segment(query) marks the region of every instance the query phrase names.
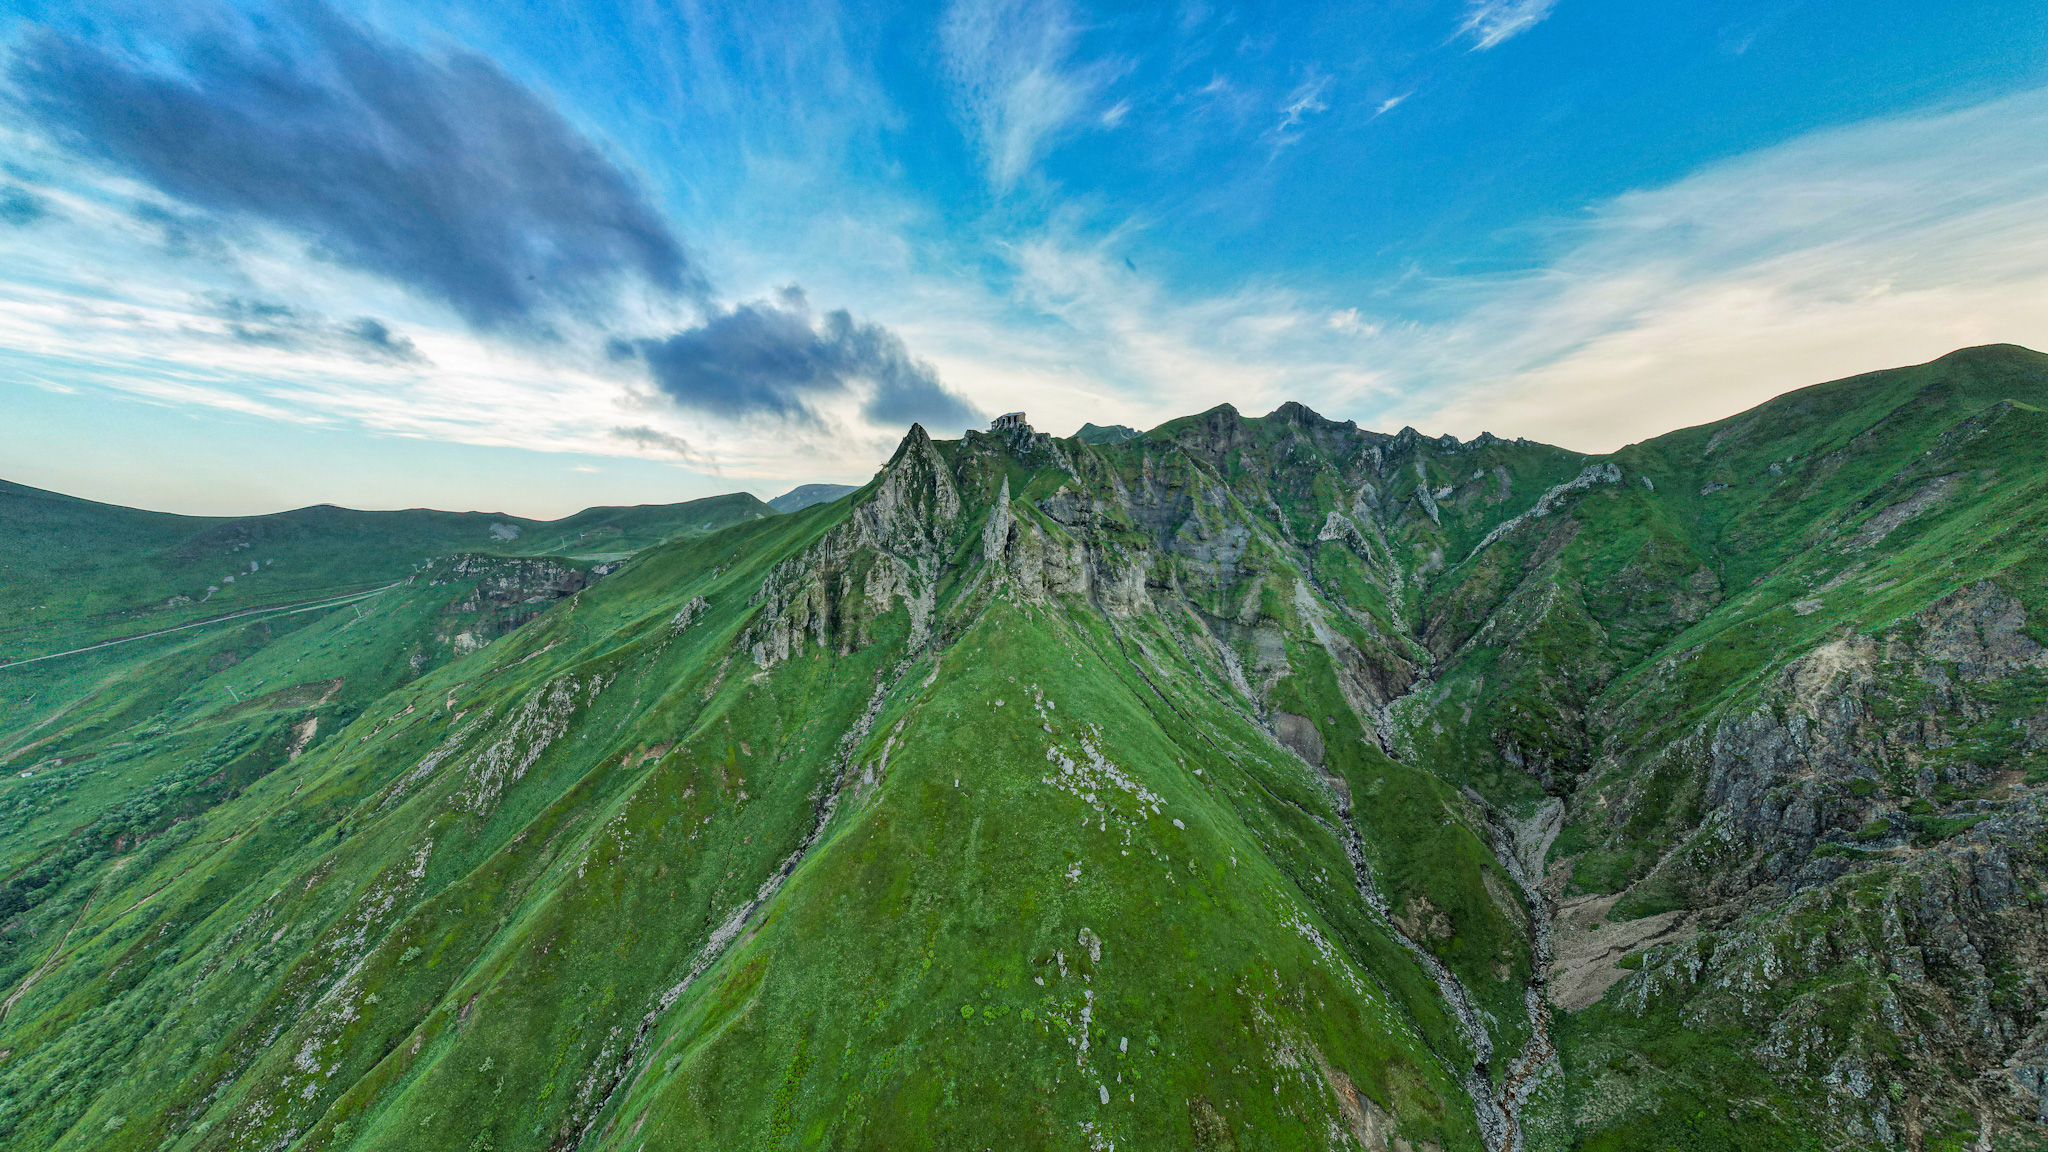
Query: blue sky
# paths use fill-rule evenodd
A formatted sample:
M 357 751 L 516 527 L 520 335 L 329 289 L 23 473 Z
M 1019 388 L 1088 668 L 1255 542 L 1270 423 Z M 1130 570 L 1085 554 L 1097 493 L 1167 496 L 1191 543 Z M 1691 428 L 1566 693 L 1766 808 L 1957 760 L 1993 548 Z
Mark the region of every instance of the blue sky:
M 311 503 L 482 508 L 529 515 L 867 477 L 913 419 L 943 436 L 1013 407 L 1061 435 L 1088 421 L 1144 426 L 1226 401 L 1260 414 L 1288 399 L 1376 428 L 1520 435 L 1596 451 L 1739 410 L 1786 389 L 1989 341 L 2048 346 L 2048 8 L 2021 2 L 1619 4 L 1586 0 L 1110 5 L 1014 0 L 893 7 L 821 3 L 51 4 L 5 0 L 0 48 L 0 477 L 101 499 L 169 510 L 237 514 Z

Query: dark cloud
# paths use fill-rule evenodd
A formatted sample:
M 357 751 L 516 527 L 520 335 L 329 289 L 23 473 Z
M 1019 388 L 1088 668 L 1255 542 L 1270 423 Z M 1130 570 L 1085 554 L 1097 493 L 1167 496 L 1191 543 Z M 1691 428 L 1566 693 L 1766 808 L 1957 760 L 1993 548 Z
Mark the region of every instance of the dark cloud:
M 43 198 L 25 188 L 17 186 L 0 187 L 0 223 L 16 226 L 29 226 L 50 215 L 47 203 Z
M 166 254 L 176 257 L 197 256 L 223 260 L 229 253 L 228 240 L 219 225 L 206 216 L 174 211 L 158 204 L 143 202 L 131 209 L 133 217 L 156 231 Z
M 424 358 L 409 338 L 394 334 L 383 322 L 364 316 L 341 328 L 343 334 L 353 339 L 366 351 L 385 359 L 402 362 L 422 362 Z
M 800 289 L 788 288 L 776 300 L 744 304 L 718 314 L 700 326 L 660 339 L 610 346 L 614 359 L 637 353 L 662 391 L 681 405 L 729 417 L 768 415 L 805 420 L 814 418 L 813 400 L 866 387 L 865 416 L 884 424 L 924 422 L 946 430 L 980 423 L 980 413 L 968 402 L 945 388 L 931 365 L 913 356 L 899 337 L 883 326 L 853 319 L 845 310 L 835 310 L 814 321 Z
M 207 296 L 205 310 L 225 321 L 228 336 L 237 342 L 292 351 L 329 351 L 372 362 L 424 364 L 428 362 L 409 338 L 396 334 L 382 322 L 366 316 L 341 324 L 319 314 L 277 302 L 222 295 Z
M 633 444 L 643 449 L 672 455 L 694 468 L 714 474 L 722 474 L 717 458 L 702 453 L 681 437 L 647 426 L 621 426 L 611 429 L 612 438 Z
M 182 24 L 202 27 L 187 43 L 132 51 L 49 30 L 31 30 L 16 43 L 6 67 L 7 109 L 69 148 L 150 184 L 163 198 L 132 210 L 172 254 L 226 260 L 249 222 L 277 227 L 307 239 L 315 255 L 395 281 L 448 304 L 478 330 L 546 335 L 564 316 L 604 323 L 622 288 L 648 290 L 710 318 L 699 326 L 655 340 L 608 340 L 603 353 L 615 361 L 641 360 L 660 389 L 679 404 L 719 415 L 816 421 L 815 403 L 834 395 L 859 395 L 870 420 L 960 428 L 981 417 L 887 328 L 835 311 L 816 317 L 796 288 L 770 300 L 723 310 L 644 190 L 541 99 L 479 56 L 461 52 L 433 58 L 384 38 L 311 0 L 281 18 L 252 23 L 210 8 Z M 234 340 L 280 348 L 337 352 L 379 362 L 425 362 L 413 343 L 371 317 L 345 322 L 277 303 L 215 297 L 213 310 Z M 30 224 L 44 208 L 32 193 L 0 190 L 0 221 Z M 687 444 L 642 439 L 632 442 L 688 455 Z
M 704 287 L 680 244 L 637 184 L 539 98 L 475 54 L 428 58 L 311 3 L 293 7 L 297 18 L 251 31 L 218 17 L 209 31 L 177 51 L 174 70 L 51 30 L 32 31 L 16 46 L 8 72 L 15 109 L 65 144 L 144 180 L 188 206 L 225 218 L 261 220 L 304 236 L 324 257 L 392 279 L 447 302 L 477 328 L 542 330 L 553 313 L 594 314 L 626 283 L 674 297 L 700 298 Z
M 616 427 L 611 430 L 611 437 L 648 449 L 668 452 L 685 459 L 695 460 L 696 452 L 688 442 L 675 435 L 645 426 Z

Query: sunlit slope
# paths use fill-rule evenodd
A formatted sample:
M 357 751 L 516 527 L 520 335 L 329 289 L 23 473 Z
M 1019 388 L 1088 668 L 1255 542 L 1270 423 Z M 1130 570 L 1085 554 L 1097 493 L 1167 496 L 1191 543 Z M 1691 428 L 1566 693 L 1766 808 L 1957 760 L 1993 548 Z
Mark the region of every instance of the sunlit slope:
M 0 867 L 11 869 L 0 888 L 0 921 L 52 898 L 66 879 L 124 843 L 146 840 L 328 738 L 375 700 L 423 672 L 480 648 L 616 567 L 616 562 L 484 554 L 595 540 L 608 547 L 654 542 L 768 514 L 751 496 L 720 497 L 684 505 L 591 509 L 556 523 L 421 511 L 377 513 L 322 508 L 237 520 L 179 517 L 106 506 L 9 485 L 0 489 L 0 599 L 18 598 L 0 631 L 11 655 L 0 674 Z M 33 916 L 0 932 L 0 972 L 42 924 Z M 145 601 L 193 573 L 218 581 L 212 591 Z M 231 557 L 239 577 L 217 575 Z
M 1461 1048 L 1415 965 L 1371 922 L 1335 831 L 1340 820 L 1319 782 L 1247 722 L 1159 723 L 1160 701 L 1121 664 L 1114 637 L 1006 606 L 990 611 L 912 688 L 876 715 L 878 745 L 852 763 L 847 820 L 789 880 L 753 934 L 701 981 L 702 990 L 647 1039 L 646 1062 L 595 1146 L 771 1144 L 777 1135 L 874 1147 L 964 1146 L 1000 1130 L 1012 1146 L 1087 1146 L 1086 1141 L 1198 1146 L 1227 1132 L 1268 1147 L 1320 1146 L 1347 1107 L 1385 1109 L 1415 1138 L 1475 1147 L 1467 1101 L 1425 1040 L 1431 1033 L 1448 1055 Z
M 1614 921 L 1690 920 L 1698 934 L 1641 950 L 1628 977 L 1576 1026 L 1571 1097 L 1630 1101 L 1611 1118 L 1610 1147 L 1641 1146 L 1714 1101 L 1728 1146 L 1763 1147 L 1760 1118 L 1799 1110 L 1826 1118 L 1816 1144 L 2039 1147 L 2040 1039 L 2043 887 L 2048 878 L 2048 831 L 2037 788 L 2048 776 L 2036 727 L 2048 704 L 2048 632 L 2035 623 L 2048 594 L 2041 544 L 2048 503 L 2048 357 L 2002 347 L 1958 354 L 1924 367 L 1799 393 L 1711 430 L 1699 448 L 1703 534 L 1720 558 L 1728 599 L 1604 693 L 1593 723 L 1602 747 L 1557 850 L 1582 901 L 1615 898 Z M 1631 1048 L 1630 1076 L 1598 1086 L 1593 1070 Z
M 619 670 L 636 661 L 603 641 L 650 606 L 669 608 L 667 597 L 633 597 L 628 585 L 606 610 L 558 612 L 521 633 L 519 651 L 498 646 L 420 680 L 315 752 L 270 773 L 246 793 L 182 826 L 182 843 L 161 859 L 106 868 L 71 931 L 73 956 L 39 980 L 6 1021 L 24 1039 L 5 1068 L 10 1084 L 39 1084 L 77 1106 L 87 1094 L 45 1078 L 66 1059 L 83 1061 L 121 1084 L 80 1128 L 63 1106 L 26 1108 L 42 1143 L 62 1138 L 90 1147 L 109 1139 L 147 1145 L 172 1137 L 193 1145 L 234 1140 L 234 1123 L 211 1124 L 208 1095 L 219 1088 L 234 1099 L 216 1118 L 246 1123 L 265 1112 L 266 1053 L 292 1070 L 292 1053 L 269 1051 L 278 1032 L 300 1022 L 338 976 L 359 962 L 370 979 L 389 966 L 406 989 L 402 1017 L 368 1015 L 355 1031 L 411 1033 L 490 954 L 504 922 L 523 908 L 502 898 L 506 884 L 537 889 L 531 915 L 559 906 L 563 849 L 581 850 L 632 776 L 609 743 L 585 755 L 593 694 L 610 729 L 653 682 L 651 720 L 688 726 L 705 704 L 691 695 L 722 678 L 717 661 L 700 660 L 718 625 L 710 622 L 668 653 L 674 663 L 646 662 L 630 685 L 616 684 Z M 387 934 L 403 925 L 433 924 L 443 937 L 428 964 L 396 947 L 378 963 Z M 148 1040 L 161 1077 L 120 1076 L 122 1054 Z M 367 1040 L 348 1047 L 369 1073 L 386 1052 Z M 117 967 L 137 981 L 110 998 L 100 979 Z M 431 772 L 459 752 L 479 775 Z M 702 675 L 671 687 L 666 673 L 693 664 Z M 610 938 L 614 924 L 578 921 L 582 931 Z M 589 692 L 593 678 L 625 690 L 613 697 Z M 778 807 L 808 825 L 802 800 Z M 572 719 L 580 730 L 546 757 Z M 673 609 L 648 624 L 667 635 Z M 106 1128 L 112 1115 L 133 1116 L 136 1124 Z M 505 849 L 522 830 L 541 838 Z M 133 1028 L 142 1018 L 156 1021 L 151 1035 Z M 676 717 L 671 697 L 693 704 Z

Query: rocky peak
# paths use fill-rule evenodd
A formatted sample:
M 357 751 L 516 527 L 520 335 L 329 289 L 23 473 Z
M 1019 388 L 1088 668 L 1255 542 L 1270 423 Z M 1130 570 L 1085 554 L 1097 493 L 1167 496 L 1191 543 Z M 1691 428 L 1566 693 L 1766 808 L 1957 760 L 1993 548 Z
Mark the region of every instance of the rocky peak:
M 883 472 L 882 479 L 871 499 L 856 511 L 857 518 L 871 531 L 871 540 L 890 550 L 924 552 L 936 547 L 961 511 L 961 499 L 950 467 L 921 425 L 913 423 Z
M 1267 420 L 1314 431 L 1326 427 L 1333 428 L 1355 427 L 1354 423 L 1349 421 L 1341 422 L 1330 420 L 1298 401 L 1286 401 L 1276 408 L 1268 415 Z
M 1362 445 L 1385 440 L 1384 436 L 1360 430 L 1354 420 L 1339 421 L 1330 419 L 1293 400 L 1281 405 L 1265 418 L 1268 424 L 1289 430 L 1289 434 L 1312 444 L 1321 452 L 1333 458 L 1342 459 L 1350 456 Z
M 1181 429 L 1176 439 L 1183 449 L 1214 464 L 1219 462 L 1232 450 L 1250 444 L 1251 437 L 1238 410 L 1230 404 L 1223 404 L 1202 413 Z

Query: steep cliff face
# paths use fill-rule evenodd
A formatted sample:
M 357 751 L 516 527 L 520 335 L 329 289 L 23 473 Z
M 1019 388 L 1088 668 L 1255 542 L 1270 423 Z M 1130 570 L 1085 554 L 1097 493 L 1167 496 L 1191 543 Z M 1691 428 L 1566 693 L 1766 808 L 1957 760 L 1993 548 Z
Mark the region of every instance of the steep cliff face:
M 1256 420 L 1225 406 L 1136 436 L 1052 438 L 1023 427 L 936 443 L 915 427 L 875 481 L 849 498 L 644 553 L 594 587 L 575 569 L 449 569 L 449 612 L 541 613 L 450 664 L 423 666 L 338 731 L 295 749 L 254 742 L 248 714 L 220 714 L 204 732 L 247 787 L 175 822 L 136 816 L 121 847 L 42 874 L 35 906 L 14 916 L 0 1028 L 0 1130 L 39 1146 L 92 1148 L 1191 1147 L 1446 1149 L 2029 1146 L 2048 1113 L 2041 748 L 2048 745 L 2048 655 L 2031 616 L 2043 599 L 2037 525 L 2048 522 L 2043 357 L 1993 348 L 1813 390 L 1599 459 L 1522 441 L 1375 434 L 1291 404 Z M 110 723 L 56 752 L 93 757 L 147 730 Z

